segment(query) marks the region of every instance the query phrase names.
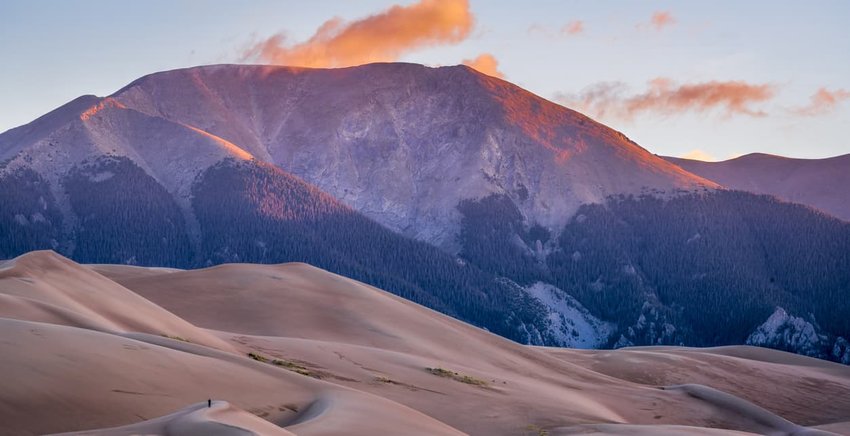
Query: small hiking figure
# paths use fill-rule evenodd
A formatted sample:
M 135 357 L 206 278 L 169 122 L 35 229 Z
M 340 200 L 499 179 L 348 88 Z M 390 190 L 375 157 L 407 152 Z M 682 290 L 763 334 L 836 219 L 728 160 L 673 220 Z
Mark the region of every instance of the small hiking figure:
M 208 408 L 211 408 L 211 399 L 208 399 Z

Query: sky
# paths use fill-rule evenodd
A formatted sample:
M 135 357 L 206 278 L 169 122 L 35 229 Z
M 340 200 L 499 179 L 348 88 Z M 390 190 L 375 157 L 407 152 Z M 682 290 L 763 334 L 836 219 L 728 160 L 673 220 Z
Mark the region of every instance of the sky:
M 541 96 L 584 113 L 620 131 L 655 154 L 721 160 L 756 151 L 800 158 L 820 158 L 850 153 L 847 131 L 850 117 L 850 1 L 598 1 L 544 0 L 524 2 L 505 0 L 314 0 L 309 2 L 278 0 L 148 0 L 144 2 L 105 0 L 65 1 L 1 0 L 0 17 L 0 132 L 24 124 L 82 94 L 108 95 L 140 76 L 157 71 L 216 63 L 266 63 L 321 67 L 339 67 L 378 61 L 415 62 L 433 66 L 465 64 L 514 83 Z

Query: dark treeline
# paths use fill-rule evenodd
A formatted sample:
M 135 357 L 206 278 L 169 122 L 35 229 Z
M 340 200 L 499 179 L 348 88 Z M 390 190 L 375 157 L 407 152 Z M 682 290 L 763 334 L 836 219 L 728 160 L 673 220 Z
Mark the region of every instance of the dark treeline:
M 48 184 L 39 174 L 29 168 L 19 168 L 0 177 L 0 258 L 10 258 L 31 250 L 44 249 L 58 249 L 62 239 L 62 218 Z
M 465 223 L 462 231 L 463 255 L 472 263 L 524 283 L 540 280 L 549 281 L 570 293 L 598 317 L 621 324 L 624 333 L 637 344 L 661 343 L 684 343 L 692 346 L 739 344 L 779 306 L 803 317 L 811 313 L 823 329 L 835 335 L 850 335 L 850 237 L 850 225 L 803 206 L 779 201 L 771 197 L 733 191 L 719 191 L 711 193 L 682 195 L 666 200 L 648 196 L 611 198 L 605 205 L 583 205 L 562 231 L 546 259 L 546 271 L 532 261 L 533 238 L 524 230 L 515 206 L 505 197 L 491 197 L 460 207 Z M 655 322 L 660 330 L 666 322 L 677 331 L 626 332 L 643 315 L 646 323 Z M 516 242 L 525 239 L 526 248 Z
M 850 306 L 845 302 L 850 289 L 850 225 L 802 206 L 781 202 L 771 197 L 732 191 L 720 191 L 710 194 L 680 196 L 666 201 L 652 197 L 612 199 L 607 205 L 584 206 L 565 228 L 559 240 L 560 251 L 551 256 L 548 263 L 558 285 L 571 289 L 577 298 L 597 313 L 638 313 L 642 295 L 653 294 L 663 305 L 681 308 L 681 322 L 692 329 L 693 337 L 688 338 L 688 345 L 711 345 L 739 343 L 778 306 L 801 315 L 813 314 L 824 329 L 838 335 L 850 334 Z M 618 289 L 623 299 L 612 307 L 611 302 L 599 297 L 600 291 L 593 283 L 601 284 L 603 291 Z M 580 252 L 580 260 L 574 260 L 572 254 Z
M 77 219 L 76 234 L 71 236 L 74 246 L 72 253 L 75 260 L 85 263 L 126 263 L 140 265 L 171 265 L 177 267 L 188 267 L 193 256 L 184 219 L 174 199 L 158 182 L 127 158 L 103 157 L 89 164 L 73 168 L 64 180 L 64 186 Z
M 538 241 L 544 245 L 549 239 L 549 232 L 538 226 L 526 229 L 524 225 L 524 219 L 516 206 L 509 197 L 502 195 L 491 195 L 479 200 L 464 200 L 457 206 L 462 215 L 459 241 L 462 248 L 460 255 L 482 269 L 502 277 L 508 277 L 520 284 L 527 285 L 539 280 L 551 281 L 544 266 L 539 263 L 534 252 Z

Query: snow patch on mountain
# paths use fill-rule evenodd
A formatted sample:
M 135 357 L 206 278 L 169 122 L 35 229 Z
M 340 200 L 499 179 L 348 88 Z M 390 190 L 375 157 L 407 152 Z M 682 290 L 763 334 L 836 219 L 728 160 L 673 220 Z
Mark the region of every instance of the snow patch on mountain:
M 550 284 L 539 282 L 525 288 L 526 292 L 538 300 L 549 309 L 550 333 L 562 346 L 585 349 L 599 348 L 605 345 L 616 327 L 612 324 L 605 322 L 595 317 L 579 302 L 562 290 Z

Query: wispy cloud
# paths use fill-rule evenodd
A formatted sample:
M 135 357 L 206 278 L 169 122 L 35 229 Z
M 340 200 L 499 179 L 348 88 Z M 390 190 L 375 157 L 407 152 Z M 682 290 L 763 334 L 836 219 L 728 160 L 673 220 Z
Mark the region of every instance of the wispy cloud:
M 573 20 L 565 24 L 559 29 L 539 24 L 533 24 L 528 27 L 527 32 L 530 36 L 536 34 L 544 36 L 548 38 L 567 37 L 577 36 L 585 32 L 586 29 L 584 20 Z
M 275 64 L 308 67 L 338 67 L 358 65 L 371 62 L 394 61 L 406 53 L 430 46 L 459 43 L 468 37 L 474 25 L 474 17 L 470 10 L 468 0 L 421 0 L 416 3 L 405 6 L 396 5 L 369 17 L 349 22 L 339 18 L 333 18 L 323 23 L 308 41 L 296 43 L 289 42 L 284 34 L 280 33 L 254 45 L 243 53 L 243 60 L 259 60 Z
M 667 78 L 657 78 L 650 81 L 645 93 L 631 94 L 625 84 L 618 82 L 604 82 L 592 85 L 578 94 L 557 94 L 555 99 L 565 105 L 599 118 L 615 118 L 629 120 L 640 114 L 651 113 L 662 115 L 670 115 L 687 112 L 707 112 L 720 109 L 727 116 L 735 115 L 766 116 L 763 110 L 753 108 L 753 105 L 771 100 L 775 96 L 776 88 L 768 84 L 752 84 L 742 81 L 715 81 L 687 84 L 678 84 Z
M 829 90 L 825 88 L 819 88 L 810 98 L 809 104 L 804 106 L 792 109 L 793 113 L 803 116 L 816 116 L 825 114 L 834 111 L 841 102 L 850 99 L 850 91 L 842 89 Z
M 645 22 L 637 24 L 636 26 L 638 29 L 642 29 L 646 28 L 653 29 L 657 31 L 660 31 L 667 27 L 674 25 L 677 21 L 669 11 L 656 11 L 650 18 L 649 22 Z
M 580 34 L 584 32 L 585 28 L 584 22 L 580 20 L 574 20 L 564 25 L 561 30 L 561 35 L 576 35 Z
M 498 61 L 491 53 L 484 53 L 473 59 L 465 59 L 462 63 L 482 73 L 495 77 L 504 78 L 504 74 L 498 69 Z

